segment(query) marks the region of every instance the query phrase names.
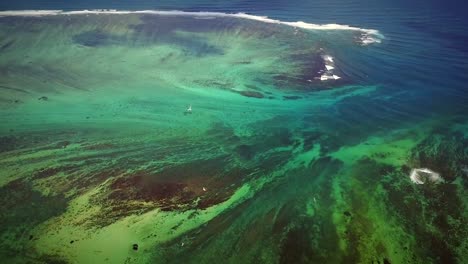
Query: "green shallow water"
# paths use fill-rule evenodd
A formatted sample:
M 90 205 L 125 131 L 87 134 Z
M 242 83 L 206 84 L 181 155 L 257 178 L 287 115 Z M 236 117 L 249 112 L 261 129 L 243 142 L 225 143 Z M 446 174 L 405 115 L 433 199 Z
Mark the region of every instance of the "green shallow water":
M 123 15 L 90 15 L 37 17 L 1 17 L 0 92 L 0 156 L 1 258 L 10 263 L 213 263 L 221 260 L 232 263 L 436 263 L 460 261 L 468 256 L 466 219 L 467 119 L 453 114 L 403 120 L 390 124 L 358 112 L 354 105 L 381 99 L 379 85 L 363 84 L 336 64 L 334 72 L 343 78 L 336 81 L 320 81 L 318 71 L 324 68 L 323 55 L 365 52 L 367 48 L 356 43 L 357 33 L 348 31 L 311 31 L 235 18 L 193 18 L 189 16 Z M 412 168 L 427 168 L 441 173 L 446 183 L 417 185 L 408 178 Z M 191 104 L 192 112 L 185 111 Z

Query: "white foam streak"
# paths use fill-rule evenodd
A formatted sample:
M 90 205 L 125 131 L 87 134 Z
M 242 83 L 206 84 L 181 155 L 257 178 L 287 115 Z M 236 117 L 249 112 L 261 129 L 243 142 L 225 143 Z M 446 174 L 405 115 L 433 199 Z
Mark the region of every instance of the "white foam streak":
M 319 79 L 322 81 L 335 80 L 341 79 L 341 77 L 335 74 L 333 70 L 335 69 L 334 59 L 332 56 L 328 55 L 322 55 L 322 58 L 325 64 L 325 71 L 323 71 L 318 72 L 323 74 L 317 79 Z
M 333 63 L 333 57 L 332 57 L 328 55 L 324 56 L 323 55 L 323 59 L 329 62 Z
M 242 13 L 235 13 L 205 12 L 189 12 L 174 10 L 170 11 L 152 10 L 130 11 L 110 9 L 99 9 L 95 10 L 68 11 L 56 10 L 33 10 L 11 11 L 0 11 L 0 17 L 7 16 L 36 16 L 59 15 L 99 14 L 145 14 L 168 15 L 177 15 L 201 17 L 234 17 L 258 21 L 266 23 L 279 24 L 310 30 L 338 30 L 357 31 L 362 33 L 361 42 L 364 46 L 371 43 L 379 43 L 383 37 L 378 30 L 355 27 L 347 25 L 333 24 L 317 24 L 307 23 L 302 21 L 292 22 L 283 21 L 269 18 L 265 16 L 259 16 Z
M 61 13 L 63 11 L 59 10 L 23 10 L 19 11 L 0 11 L 0 17 L 11 16 L 40 16 L 53 15 L 57 15 Z

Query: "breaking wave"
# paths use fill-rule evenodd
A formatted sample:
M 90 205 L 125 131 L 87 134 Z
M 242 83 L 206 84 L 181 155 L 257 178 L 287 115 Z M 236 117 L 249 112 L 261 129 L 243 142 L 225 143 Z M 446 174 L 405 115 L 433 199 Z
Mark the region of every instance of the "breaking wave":
M 66 11 L 60 10 L 32 10 L 10 11 L 0 11 L 0 17 L 9 16 L 36 16 L 59 15 L 99 14 L 145 14 L 166 15 L 193 16 L 198 18 L 205 17 L 209 18 L 216 17 L 233 17 L 258 21 L 264 23 L 279 24 L 310 30 L 343 30 L 361 32 L 360 40 L 362 45 L 365 45 L 375 43 L 380 43 L 384 37 L 378 30 L 361 28 L 347 25 L 333 24 L 314 24 L 301 21 L 291 22 L 278 20 L 263 16 L 252 15 L 244 13 L 232 13 L 210 12 L 190 12 L 174 10 L 169 11 L 155 10 L 130 11 L 110 9 L 98 9 L 96 10 Z

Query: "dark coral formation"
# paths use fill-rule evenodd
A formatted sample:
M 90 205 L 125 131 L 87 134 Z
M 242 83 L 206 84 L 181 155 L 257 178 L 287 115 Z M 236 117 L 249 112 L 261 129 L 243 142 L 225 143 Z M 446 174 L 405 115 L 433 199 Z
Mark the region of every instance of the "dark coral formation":
M 293 95 L 289 95 L 287 96 L 283 96 L 283 99 L 288 100 L 296 100 L 304 98 L 301 96 Z
M 3 152 L 5 152 L 13 150 L 17 147 L 19 143 L 17 138 L 13 136 L 4 136 L 0 137 L 0 153 Z
M 28 253 L 23 251 L 23 244 L 28 240 L 32 240 L 33 236 L 27 233 L 39 224 L 53 217 L 61 214 L 66 210 L 67 204 L 67 199 L 62 195 L 46 196 L 34 190 L 29 182 L 19 179 L 0 187 L 0 223 L 0 236 L 3 238 L 0 241 L 0 255 L 9 257 L 26 256 Z
M 117 35 L 111 34 L 102 30 L 92 30 L 78 34 L 73 37 L 73 42 L 85 46 L 92 47 L 96 47 L 114 45 L 125 43 L 126 39 Z
M 415 167 L 422 167 L 431 169 L 441 174 L 445 181 L 452 182 L 457 178 L 465 175 L 464 169 L 468 162 L 468 138 L 460 133 L 452 133 L 450 134 L 435 134 L 430 136 L 421 142 L 413 151 L 411 155 L 411 164 Z
M 422 249 L 432 249 L 426 256 L 427 262 L 442 263 L 459 263 L 463 242 L 468 235 L 468 229 L 464 227 L 462 223 L 466 223 L 466 203 L 463 199 L 464 188 L 466 188 L 467 181 L 462 168 L 468 159 L 468 142 L 465 136 L 457 132 L 443 131 L 445 132 L 430 135 L 412 150 L 409 164 L 414 167 L 427 167 L 440 173 L 446 182 L 436 185 L 416 185 L 408 180 L 409 168 L 405 166 L 386 175 L 382 183 L 387 193 L 389 204 L 398 215 L 410 234 L 414 234 L 418 247 Z M 419 255 L 419 249 L 414 249 L 414 254 Z M 458 179 L 458 183 L 454 182 Z
M 461 199 L 461 186 L 453 184 L 447 183 L 436 185 L 415 185 L 407 179 L 407 174 L 401 170 L 397 170 L 386 175 L 382 185 L 386 191 L 389 204 L 406 228 L 408 234 L 414 234 L 417 243 L 412 249 L 416 257 L 421 258 L 420 253 L 420 249 L 424 249 L 431 248 L 430 253 L 425 256 L 429 262 L 440 263 L 458 263 L 457 256 L 457 251 L 463 241 L 468 234 L 468 230 L 460 225 L 468 220 L 464 214 L 465 206 Z
M 238 93 L 246 97 L 257 98 L 262 99 L 260 98 L 264 98 L 264 96 L 261 92 L 255 91 L 243 90 L 245 91 L 239 91 Z
M 16 150 L 24 149 L 28 148 L 29 149 L 36 148 L 36 150 L 41 150 L 62 148 L 66 147 L 73 142 L 67 140 L 75 134 L 71 131 L 59 130 L 61 131 L 54 131 L 31 133 L 12 133 L 8 135 L 0 136 L 0 153 L 5 152 Z
M 103 212 L 104 218 L 99 221 L 98 225 L 107 225 L 122 217 L 134 214 L 138 214 L 158 208 L 165 211 L 196 209 L 204 209 L 222 202 L 228 199 L 239 185 L 252 171 L 248 169 L 229 166 L 230 157 L 222 156 L 208 160 L 198 160 L 166 168 L 156 172 L 142 170 L 125 174 L 117 178 L 111 183 L 107 194 L 99 194 L 94 197 L 96 203 L 103 203 Z
M 336 253 L 337 233 L 333 223 L 323 219 L 330 217 L 333 212 L 331 206 L 333 200 L 320 198 L 321 209 L 317 211 L 317 215 L 311 216 L 304 214 L 304 202 L 313 197 L 323 197 L 320 192 L 327 193 L 331 185 L 332 176 L 338 172 L 342 165 L 339 161 L 327 157 L 320 159 L 305 167 L 295 169 L 257 194 L 255 199 L 249 199 L 219 215 L 204 226 L 184 234 L 179 238 L 163 244 L 158 257 L 164 261 L 175 263 L 190 261 L 199 262 L 203 260 L 210 263 L 220 258 L 216 255 L 205 255 L 206 251 L 226 252 L 227 261 L 234 261 L 262 263 L 278 262 L 283 263 L 337 263 L 341 257 Z M 243 253 L 241 257 L 232 252 L 233 248 Z M 187 248 L 180 248 L 181 241 L 185 241 Z M 319 204 L 313 204 L 317 210 Z M 219 241 L 227 242 L 219 245 Z M 193 248 L 198 249 L 194 253 Z
M 193 27 L 187 20 L 193 20 L 192 18 L 180 17 L 175 17 L 171 19 L 162 19 L 157 16 L 142 16 L 140 24 L 128 26 L 132 33 L 125 35 L 118 34 L 101 29 L 97 29 L 83 32 L 77 34 L 72 37 L 72 41 L 76 44 L 92 48 L 97 48 L 115 45 L 126 46 L 137 46 L 164 45 L 168 44 L 176 46 L 182 50 L 185 55 L 198 57 L 214 55 L 223 55 L 224 52 L 222 48 L 209 43 L 202 38 L 193 35 L 185 36 L 181 34 L 177 34 L 176 30 L 182 30 L 186 32 L 195 32 L 199 31 L 200 20 L 196 22 L 197 27 Z M 174 24 L 167 24 L 167 20 L 172 20 Z

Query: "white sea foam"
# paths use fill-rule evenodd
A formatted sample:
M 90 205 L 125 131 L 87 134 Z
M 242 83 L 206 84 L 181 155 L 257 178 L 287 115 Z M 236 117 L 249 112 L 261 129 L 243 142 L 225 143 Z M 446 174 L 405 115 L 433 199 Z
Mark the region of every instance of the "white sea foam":
M 374 43 L 381 43 L 381 39 L 379 38 L 373 37 L 372 35 L 366 34 L 362 34 L 360 38 L 362 44 L 365 45 L 371 44 Z
M 434 183 L 440 183 L 444 181 L 444 180 L 440 175 L 440 174 L 431 170 L 427 168 L 416 168 L 412 170 L 410 174 L 410 178 L 412 182 L 417 184 Z
M 322 81 L 331 80 L 337 80 L 341 78 L 342 77 L 332 74 L 334 75 L 324 74 L 320 76 L 320 80 Z
M 53 15 L 57 15 L 61 13 L 63 11 L 59 10 L 23 10 L 19 11 L 0 11 L 0 17 L 11 16 L 40 16 Z
M 145 14 L 168 15 L 178 15 L 199 17 L 234 17 L 258 21 L 266 23 L 279 24 L 311 30 L 337 30 L 356 31 L 361 33 L 361 43 L 365 45 L 373 43 L 379 43 L 383 36 L 378 30 L 355 27 L 347 25 L 333 24 L 314 24 L 301 21 L 293 22 L 283 21 L 269 18 L 265 16 L 259 16 L 242 13 L 201 12 L 189 12 L 174 10 L 169 11 L 155 10 L 128 11 L 124 10 L 105 9 L 99 9 L 95 10 L 66 11 L 58 10 L 33 10 L 11 11 L 0 11 L 0 17 L 7 16 L 37 16 L 60 15 L 96 14 Z
M 318 72 L 322 74 L 321 75 L 318 79 L 322 80 L 320 81 L 337 80 L 342 78 L 334 73 L 335 66 L 334 59 L 332 56 L 328 55 L 322 55 L 322 58 L 325 64 L 325 69 Z

